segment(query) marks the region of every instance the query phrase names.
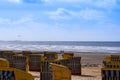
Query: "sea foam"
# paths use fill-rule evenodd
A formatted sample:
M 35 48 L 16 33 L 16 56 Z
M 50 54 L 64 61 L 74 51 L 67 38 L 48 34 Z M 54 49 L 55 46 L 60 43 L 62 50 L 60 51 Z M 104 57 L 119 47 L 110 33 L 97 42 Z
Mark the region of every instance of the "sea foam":
M 5 43 L 1 43 L 3 44 L 0 44 L 0 50 L 29 50 L 44 51 L 67 51 L 82 52 L 106 52 L 115 53 L 119 53 L 120 51 L 120 47 L 112 47 L 98 46 L 80 46 L 76 45 L 78 46 L 72 45 L 43 45 L 29 44 L 16 44 L 8 43 L 10 44 Z

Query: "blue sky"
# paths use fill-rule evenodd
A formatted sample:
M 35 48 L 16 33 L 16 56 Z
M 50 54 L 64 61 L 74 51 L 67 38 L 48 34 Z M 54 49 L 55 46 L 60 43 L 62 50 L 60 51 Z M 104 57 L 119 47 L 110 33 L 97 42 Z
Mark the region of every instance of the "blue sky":
M 16 40 L 35 41 L 120 41 L 120 0 L 1 0 L 0 3 L 0 40 Z

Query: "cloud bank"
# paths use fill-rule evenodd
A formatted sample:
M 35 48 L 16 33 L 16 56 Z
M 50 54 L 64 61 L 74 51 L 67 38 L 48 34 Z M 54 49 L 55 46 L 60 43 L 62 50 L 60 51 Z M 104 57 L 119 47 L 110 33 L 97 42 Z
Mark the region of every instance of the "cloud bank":
M 88 1 L 82 0 L 5 0 L 3 1 L 1 0 L 2 8 L 0 4 L 0 8 L 1 11 L 0 16 L 0 38 L 5 40 L 9 39 L 20 39 L 16 36 L 21 35 L 23 36 L 19 38 L 22 40 L 109 40 L 120 40 L 119 36 L 120 32 L 119 24 L 120 24 L 119 20 L 120 18 L 119 13 L 120 15 L 119 0 L 86 0 Z

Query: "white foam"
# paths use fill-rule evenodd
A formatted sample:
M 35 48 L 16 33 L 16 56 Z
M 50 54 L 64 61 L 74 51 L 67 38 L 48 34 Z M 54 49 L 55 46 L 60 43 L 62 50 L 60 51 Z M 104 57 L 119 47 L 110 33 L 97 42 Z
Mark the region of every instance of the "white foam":
M 30 45 L 20 44 L 0 44 L 0 50 L 32 50 L 43 51 L 47 50 L 52 51 L 61 51 L 61 50 L 65 51 L 69 51 L 82 52 L 115 52 L 113 53 L 117 52 L 120 52 L 120 47 L 110 47 L 96 46 L 74 46 L 60 45 L 36 45 L 28 44 Z

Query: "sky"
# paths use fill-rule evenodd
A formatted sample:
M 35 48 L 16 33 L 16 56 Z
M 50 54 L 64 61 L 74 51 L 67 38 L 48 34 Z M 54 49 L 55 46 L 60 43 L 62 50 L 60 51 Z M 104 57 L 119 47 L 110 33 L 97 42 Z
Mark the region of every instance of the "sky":
M 14 40 L 31 41 L 120 41 L 120 0 L 0 0 L 0 40 L 10 41 Z

